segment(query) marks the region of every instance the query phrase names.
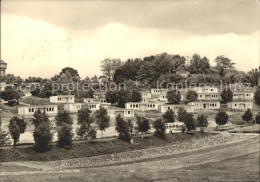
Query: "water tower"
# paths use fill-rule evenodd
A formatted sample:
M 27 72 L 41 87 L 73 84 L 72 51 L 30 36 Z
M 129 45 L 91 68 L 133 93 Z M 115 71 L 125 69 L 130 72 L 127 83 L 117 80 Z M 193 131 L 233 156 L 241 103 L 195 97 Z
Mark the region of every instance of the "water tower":
M 7 67 L 7 63 L 6 63 L 2 60 L 0 60 L 0 77 L 7 75 L 5 73 L 5 71 Z

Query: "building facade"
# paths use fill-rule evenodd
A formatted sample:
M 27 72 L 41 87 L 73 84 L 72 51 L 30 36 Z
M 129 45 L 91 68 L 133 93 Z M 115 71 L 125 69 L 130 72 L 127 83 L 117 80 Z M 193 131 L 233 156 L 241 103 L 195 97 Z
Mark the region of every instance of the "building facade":
M 190 105 L 174 104 L 162 104 L 164 105 L 160 105 L 159 108 L 159 112 L 164 113 L 169 110 L 173 110 L 175 113 L 176 115 L 178 110 L 180 107 L 183 107 L 187 112 L 194 113 L 194 107 Z
M 75 96 L 73 95 L 59 95 L 57 96 L 52 96 L 48 99 L 50 99 L 50 103 L 74 103 L 75 101 Z
M 64 110 L 65 110 L 71 113 L 77 113 L 79 109 L 80 110 L 83 107 L 87 107 L 92 111 L 98 110 L 100 108 L 100 104 L 98 103 L 69 103 L 64 105 Z
M 141 110 L 141 111 L 154 110 L 158 110 L 159 106 L 158 103 L 154 102 L 142 102 L 144 103 L 138 102 L 128 102 L 130 103 L 126 103 L 125 106 L 126 109 Z
M 253 109 L 253 102 L 251 101 L 231 101 L 233 102 L 229 102 L 227 105 L 228 108 L 236 110 L 242 110 Z
M 42 105 L 40 106 L 31 106 L 19 107 L 18 110 L 18 114 L 26 118 L 32 118 L 35 112 L 35 111 L 40 110 L 43 114 L 44 112 L 49 116 L 56 116 L 58 111 L 58 109 L 57 105 Z
M 220 107 L 220 101 L 215 101 L 211 100 L 213 101 L 196 101 L 188 103 L 188 105 L 193 106 L 195 110 L 196 109 L 219 109 Z

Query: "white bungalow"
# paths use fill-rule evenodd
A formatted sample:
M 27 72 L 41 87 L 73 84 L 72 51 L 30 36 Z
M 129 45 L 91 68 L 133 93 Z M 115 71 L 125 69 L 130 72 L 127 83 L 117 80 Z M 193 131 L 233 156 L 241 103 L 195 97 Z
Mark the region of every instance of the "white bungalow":
M 111 103 L 107 103 L 105 98 L 84 98 L 84 103 L 100 103 L 102 105 L 111 105 Z
M 106 92 L 104 91 L 95 91 L 94 94 L 94 98 L 105 98 Z
M 73 95 L 58 95 L 56 96 L 52 96 L 48 99 L 50 99 L 50 103 L 74 103 L 75 101 L 75 96 Z
M 145 91 L 141 91 L 142 98 L 142 102 L 149 102 L 149 101 L 152 97 L 150 92 Z
M 159 108 L 159 112 L 164 113 L 168 110 L 172 110 L 177 114 L 178 109 L 181 107 L 182 107 L 188 112 L 194 113 L 194 107 L 190 105 L 176 104 L 162 104 L 164 105 L 160 105 Z
M 19 107 L 18 110 L 18 114 L 26 118 L 30 118 L 34 116 L 35 111 L 39 110 L 43 113 L 44 112 L 49 116 L 56 116 L 58 111 L 58 109 L 57 105 L 39 105 L 41 106 L 37 105 L 39 106 L 31 106 Z
M 233 91 L 233 98 L 234 102 L 236 100 L 243 100 L 252 101 L 254 97 L 254 92 L 252 91 L 248 91 L 244 90 L 242 91 Z
M 204 100 L 205 101 L 196 101 L 188 103 L 188 105 L 193 106 L 195 110 L 196 109 L 219 109 L 220 107 L 220 101 L 216 100 L 218 101 L 214 101 L 212 100 L 208 101 Z
M 196 91 L 198 95 L 198 100 L 217 100 L 219 99 L 218 88 L 214 87 L 194 87 L 196 88 L 191 88 L 191 90 Z
M 144 103 L 138 102 L 128 102 L 130 103 L 126 103 L 125 106 L 126 109 L 131 109 L 144 111 L 149 110 L 158 110 L 159 106 L 158 107 L 158 103 L 154 102 L 144 102 L 146 103 L 142 102 Z
M 162 101 L 167 101 L 169 99 L 166 98 L 166 94 L 161 94 L 160 96 L 159 94 L 159 99 L 157 100 Z
M 152 88 L 151 90 L 151 94 L 154 95 L 160 95 L 165 94 L 166 96 L 166 94 L 168 90 L 169 89 L 162 89 Z
M 83 107 L 88 107 L 90 110 L 95 111 L 93 110 L 98 110 L 100 108 L 100 104 L 98 103 L 69 103 L 64 105 L 64 110 L 65 110 L 71 113 L 75 113 Z
M 106 108 L 108 112 L 108 115 L 112 118 L 114 118 L 120 114 L 122 117 L 126 118 L 130 118 L 134 117 L 134 110 L 132 109 L 128 109 L 113 107 L 109 107 L 111 108 Z
M 251 101 L 232 101 L 234 102 L 230 102 L 227 104 L 227 108 L 228 108 L 236 110 L 242 110 L 253 109 L 253 102 Z

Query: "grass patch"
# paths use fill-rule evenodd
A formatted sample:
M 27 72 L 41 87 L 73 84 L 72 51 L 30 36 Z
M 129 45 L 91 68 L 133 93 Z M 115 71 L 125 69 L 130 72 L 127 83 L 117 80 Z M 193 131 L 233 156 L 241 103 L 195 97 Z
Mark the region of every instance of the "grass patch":
M 139 136 L 134 138 L 134 144 L 132 144 L 115 139 L 103 141 L 96 140 L 91 142 L 87 144 L 86 142 L 73 143 L 72 148 L 69 150 L 61 148 L 55 145 L 52 145 L 50 150 L 44 153 L 39 153 L 34 150 L 33 146 L 24 147 L 24 146 L 15 148 L 17 149 L 12 148 L 0 149 L 0 162 L 15 161 L 46 161 L 67 159 L 85 157 L 95 156 L 105 154 L 109 154 L 122 152 L 143 149 L 168 145 L 175 143 L 181 143 L 185 141 L 193 140 L 197 138 L 201 138 L 206 137 L 214 134 L 206 133 L 202 133 L 198 132 L 193 134 L 184 134 L 180 133 L 172 134 L 167 134 L 166 139 L 167 140 L 163 140 L 159 138 L 154 137 L 153 135 L 144 137 L 143 141 Z
M 23 98 L 22 97 L 21 102 L 32 105 L 49 105 L 50 103 L 48 98 L 42 98 L 33 96 L 30 96 L 28 97 Z
M 235 128 L 231 130 L 227 131 L 230 133 L 260 133 L 260 125 L 256 124 L 253 125 L 240 127 L 239 128 Z

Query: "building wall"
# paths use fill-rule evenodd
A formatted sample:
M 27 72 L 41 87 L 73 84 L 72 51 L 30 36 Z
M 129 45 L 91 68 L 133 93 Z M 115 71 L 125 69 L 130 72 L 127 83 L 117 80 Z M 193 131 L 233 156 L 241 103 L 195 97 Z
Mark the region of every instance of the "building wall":
M 22 107 L 18 108 L 18 114 L 23 116 L 26 117 L 32 117 L 34 115 L 35 111 L 39 110 L 38 109 L 42 112 L 44 112 L 44 110 L 46 114 L 50 116 L 56 116 L 58 111 L 58 110 L 57 106 L 46 106 L 44 107 L 40 106 L 42 107 L 32 106 L 28 106 L 26 107 Z
M 233 95 L 233 100 L 253 100 L 254 96 L 254 93 L 238 93 L 234 92 Z
M 168 90 L 166 89 L 154 89 L 152 87 L 151 91 L 151 94 L 154 95 L 159 95 L 166 94 Z
M 220 102 L 218 101 L 214 101 L 210 102 L 191 102 L 187 104 L 190 105 L 194 107 L 194 109 L 219 109 L 220 107 Z
M 50 103 L 74 103 L 75 101 L 75 97 L 73 96 L 51 96 L 50 99 Z
M 218 94 L 219 93 L 198 93 L 198 100 L 218 100 L 219 99 Z
M 180 107 L 184 107 L 187 112 L 195 113 L 194 112 L 194 108 L 192 106 L 186 105 L 180 105 L 166 104 L 168 105 L 163 105 L 159 106 L 159 111 L 162 113 L 164 113 L 168 110 L 172 109 L 175 113 L 176 115 L 177 113 L 177 112 Z
M 159 107 L 157 103 L 151 103 L 148 102 L 144 103 L 126 103 L 125 108 L 128 109 L 141 110 L 145 110 L 143 111 L 148 110 L 158 110 Z
M 253 108 L 253 102 L 231 102 L 227 104 L 227 107 L 231 109 L 240 110 L 254 109 Z

